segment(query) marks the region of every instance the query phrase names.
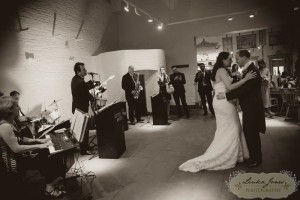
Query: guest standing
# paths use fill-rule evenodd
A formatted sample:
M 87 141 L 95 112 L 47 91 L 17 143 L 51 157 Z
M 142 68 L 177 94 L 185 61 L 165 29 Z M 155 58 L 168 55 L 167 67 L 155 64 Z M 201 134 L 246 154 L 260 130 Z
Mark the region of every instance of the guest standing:
M 231 70 L 231 76 L 233 79 L 232 83 L 235 83 L 239 81 L 239 79 L 240 81 L 242 76 L 241 73 L 237 70 L 239 69 L 239 65 L 237 64 L 233 64 Z
M 186 116 L 188 118 L 190 117 L 186 101 L 185 91 L 184 84 L 186 83 L 185 76 L 183 73 L 177 71 L 177 68 L 174 66 L 172 66 L 172 70 L 173 72 L 170 76 L 170 83 L 174 88 L 173 98 L 174 98 L 176 104 L 177 112 L 179 118 L 182 117 L 182 112 L 181 110 L 180 99 Z
M 207 111 L 206 98 L 208 103 L 209 109 L 212 115 L 215 115 L 214 110 L 212 104 L 212 89 L 213 91 L 212 85 L 210 80 L 211 78 L 211 72 L 205 69 L 205 64 L 203 63 L 198 63 L 199 68 L 200 66 L 200 71 L 198 72 L 197 73 L 194 80 L 195 84 L 199 83 L 198 84 L 198 90 L 201 100 L 204 111 L 204 115 L 207 115 Z
M 264 107 L 265 109 L 265 116 L 272 117 L 274 116 L 274 113 L 269 109 L 271 108 L 270 93 L 271 75 L 269 70 L 270 69 L 266 68 L 266 65 L 263 59 L 261 59 L 257 61 L 260 73 L 261 76 L 263 81 L 262 80 L 261 89 L 262 95 Z

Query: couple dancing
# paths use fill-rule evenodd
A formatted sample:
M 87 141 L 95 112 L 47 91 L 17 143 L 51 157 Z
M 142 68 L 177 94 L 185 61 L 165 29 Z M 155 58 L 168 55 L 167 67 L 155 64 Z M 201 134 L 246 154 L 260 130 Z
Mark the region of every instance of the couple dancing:
M 215 111 L 216 121 L 216 130 L 214 138 L 209 147 L 203 155 L 187 161 L 178 168 L 183 171 L 196 172 L 203 170 L 221 170 L 235 167 L 236 163 L 247 160 L 247 167 L 254 167 L 262 163 L 261 143 L 259 133 L 264 133 L 266 129 L 263 102 L 261 92 L 261 77 L 258 69 L 250 60 L 250 53 L 246 50 L 240 50 L 236 55 L 236 61 L 243 69 L 243 79 L 238 82 L 233 83 L 225 68 L 231 66 L 232 60 L 231 55 L 227 52 L 221 52 L 218 56 L 212 72 L 212 78 L 215 95 L 213 101 L 213 106 Z M 238 99 L 243 113 L 243 129 L 241 125 L 236 107 L 233 100 Z

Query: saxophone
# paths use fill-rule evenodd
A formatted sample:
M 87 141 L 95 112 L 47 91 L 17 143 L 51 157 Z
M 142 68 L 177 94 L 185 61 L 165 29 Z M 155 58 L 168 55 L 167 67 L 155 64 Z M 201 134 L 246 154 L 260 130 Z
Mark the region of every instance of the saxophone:
M 137 77 L 135 82 L 135 80 L 134 79 L 135 84 L 135 88 L 133 94 L 134 99 L 138 99 L 139 97 L 140 92 L 143 88 L 140 84 L 139 77 L 139 73 L 135 73 Z

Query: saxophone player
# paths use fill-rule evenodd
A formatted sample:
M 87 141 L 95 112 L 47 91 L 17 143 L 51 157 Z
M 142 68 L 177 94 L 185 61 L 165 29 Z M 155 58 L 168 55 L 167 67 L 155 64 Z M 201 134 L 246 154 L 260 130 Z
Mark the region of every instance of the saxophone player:
M 129 66 L 128 69 L 128 73 L 125 74 L 122 78 L 122 88 L 125 92 L 125 96 L 128 103 L 129 113 L 129 118 L 131 125 L 135 125 L 135 117 L 137 122 L 142 122 L 141 118 L 140 103 L 139 96 L 140 86 L 138 80 L 135 80 L 134 66 Z

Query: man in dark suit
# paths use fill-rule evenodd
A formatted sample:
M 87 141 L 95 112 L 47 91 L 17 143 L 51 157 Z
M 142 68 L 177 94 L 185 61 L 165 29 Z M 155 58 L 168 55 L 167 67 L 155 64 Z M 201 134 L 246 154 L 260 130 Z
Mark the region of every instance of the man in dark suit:
M 129 119 L 132 125 L 136 125 L 135 124 L 134 118 L 136 118 L 137 122 L 141 122 L 144 120 L 141 120 L 141 115 L 139 103 L 139 98 L 134 98 L 134 93 L 136 86 L 136 84 L 134 78 L 134 68 L 133 66 L 129 66 L 128 69 L 128 73 L 125 74 L 122 78 L 122 88 L 125 92 L 125 96 L 128 103 L 129 113 Z
M 197 73 L 194 80 L 195 84 L 199 83 L 198 84 L 198 90 L 201 100 L 204 112 L 204 115 L 207 115 L 207 111 L 206 100 L 207 99 L 208 104 L 210 111 L 212 115 L 215 115 L 214 110 L 212 104 L 212 89 L 213 91 L 212 85 L 210 80 L 211 78 L 211 72 L 205 69 L 205 64 L 203 63 L 198 63 L 198 66 L 200 69 L 199 73 L 198 71 Z
M 252 71 L 256 73 L 256 78 L 250 80 L 240 87 L 234 90 L 232 90 L 226 93 L 226 97 L 228 101 L 238 98 L 241 108 L 243 112 L 243 129 L 248 148 L 249 149 L 250 159 L 248 163 L 248 167 L 254 167 L 261 164 L 262 160 L 261 143 L 260 137 L 259 133 L 265 133 L 266 129 L 263 101 L 262 99 L 261 86 L 262 79 L 259 72 L 258 68 L 250 60 L 250 53 L 246 50 L 241 50 L 236 53 L 236 60 L 239 66 L 243 67 L 243 79 L 248 72 Z M 217 95 L 218 100 L 219 99 L 225 98 L 225 94 L 221 93 Z
M 94 101 L 94 100 L 93 96 L 89 93 L 89 89 L 91 89 L 95 86 L 91 80 L 87 82 L 84 81 L 84 78 L 87 74 L 84 63 L 77 62 L 74 66 L 74 69 L 75 75 L 72 79 L 71 84 L 71 90 L 73 99 L 72 106 L 72 113 L 74 114 L 76 108 L 86 113 L 88 113 L 89 107 L 89 101 Z M 87 132 L 84 137 L 83 142 L 79 144 L 81 152 L 81 154 L 85 155 L 89 155 L 93 153 L 89 151 L 88 150 L 88 140 L 89 138 L 88 129 L 87 127 Z
M 183 73 L 178 72 L 176 67 L 174 66 L 172 66 L 173 73 L 170 76 L 170 83 L 168 84 L 172 84 L 174 88 L 173 98 L 174 98 L 176 104 L 178 117 L 181 117 L 182 115 L 180 103 L 180 99 L 181 101 L 186 117 L 189 118 L 189 113 L 186 101 L 185 91 L 184 84 L 186 83 L 185 76 Z

